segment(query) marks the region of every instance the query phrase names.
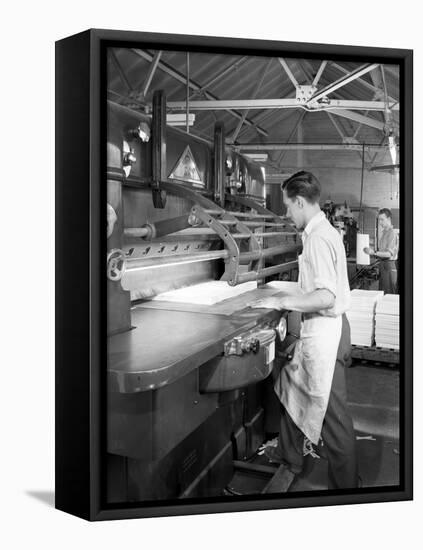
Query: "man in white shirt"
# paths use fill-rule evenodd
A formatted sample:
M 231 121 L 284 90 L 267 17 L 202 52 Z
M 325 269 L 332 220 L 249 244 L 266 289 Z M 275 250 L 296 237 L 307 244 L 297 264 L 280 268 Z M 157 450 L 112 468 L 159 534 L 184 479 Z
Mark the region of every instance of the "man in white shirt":
M 304 456 L 313 452 L 313 448 L 322 438 L 328 461 L 328 485 L 330 489 L 357 487 L 358 476 L 353 425 L 348 411 L 344 368 L 350 352 L 350 331 L 345 313 L 350 303 L 350 294 L 344 245 L 339 234 L 326 218 L 319 205 L 321 188 L 319 182 L 311 173 L 302 171 L 291 176 L 282 186 L 284 203 L 287 208 L 287 216 L 293 220 L 298 229 L 302 229 L 303 252 L 299 259 L 299 285 L 303 291 L 301 295 L 264 298 L 251 306 L 302 312 L 301 332 L 292 361 L 282 368 L 275 385 L 275 390 L 282 404 L 278 448 L 267 447 L 266 453 L 271 460 L 285 464 L 290 475 L 302 473 L 304 466 Z

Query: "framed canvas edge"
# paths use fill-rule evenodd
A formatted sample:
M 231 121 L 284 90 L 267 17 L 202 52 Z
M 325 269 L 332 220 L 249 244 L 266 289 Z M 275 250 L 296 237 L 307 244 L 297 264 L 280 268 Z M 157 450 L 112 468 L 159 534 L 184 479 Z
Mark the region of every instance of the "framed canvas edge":
M 90 373 L 89 348 L 89 306 L 91 299 L 89 293 L 89 235 L 90 205 L 88 197 L 90 187 L 89 174 L 89 142 L 90 138 L 89 121 L 90 63 L 89 51 L 90 33 L 86 32 L 56 44 L 55 55 L 55 90 L 56 94 L 55 115 L 56 144 L 55 151 L 55 229 L 56 233 L 55 250 L 56 263 L 55 280 L 55 454 L 55 505 L 58 509 L 89 520 L 90 514 L 91 487 L 90 480 L 90 431 L 92 427 L 89 415 L 91 396 L 89 380 Z M 66 207 L 72 200 L 78 215 L 74 216 Z M 73 271 L 78 294 L 67 274 Z M 77 57 L 80 63 L 74 75 L 69 74 L 77 65 Z M 72 398 L 78 395 L 78 407 Z
M 304 496 L 300 494 L 286 498 L 266 496 L 258 496 L 254 499 L 225 502 L 203 502 L 188 504 L 174 504 L 170 505 L 165 503 L 153 506 L 148 503 L 142 506 L 110 507 L 106 509 L 100 509 L 91 519 L 95 521 L 101 521 L 117 519 L 129 519 L 157 517 L 243 512 L 291 509 L 296 508 L 326 507 L 362 504 L 383 503 L 409 501 L 413 499 L 412 491 L 404 490 L 392 490 L 385 492 L 370 491 L 364 493 L 346 494 L 342 495 L 328 493 L 317 495 L 308 494 Z
M 176 34 L 152 32 L 132 31 L 124 31 L 93 28 L 85 32 L 90 32 L 94 41 L 118 42 L 129 44 L 133 42 L 157 44 L 170 46 L 174 51 L 178 46 L 185 47 L 197 47 L 207 49 L 243 50 L 248 54 L 252 54 L 247 50 L 258 51 L 263 55 L 267 51 L 272 52 L 279 51 L 288 56 L 310 55 L 314 57 L 319 56 L 341 56 L 358 58 L 362 57 L 368 59 L 374 57 L 396 60 L 398 62 L 412 55 L 413 49 L 391 48 L 372 46 L 362 46 L 335 44 L 299 42 L 276 40 L 267 40 L 252 38 L 243 38 L 216 36 Z
M 106 238 L 99 233 L 106 216 L 97 205 L 105 203 L 104 191 L 100 185 L 105 152 L 101 150 L 101 48 L 111 42 L 165 43 L 173 49 L 179 47 L 224 48 L 253 50 L 263 55 L 268 49 L 294 55 L 335 55 L 339 56 L 388 59 L 401 65 L 401 100 L 405 107 L 401 111 L 401 138 L 407 147 L 402 147 L 401 194 L 401 230 L 407 238 L 407 242 L 412 243 L 412 88 L 413 50 L 400 49 L 312 44 L 245 39 L 90 29 L 81 34 L 56 42 L 58 48 L 74 39 L 88 40 L 89 45 L 86 54 L 89 58 L 89 95 L 88 99 L 89 125 L 84 128 L 89 134 L 89 161 L 83 160 L 85 175 L 78 184 L 82 192 L 85 184 L 89 190 L 89 212 L 88 233 L 80 233 L 76 239 L 68 234 L 65 240 L 74 239 L 75 249 L 83 250 L 89 266 L 88 278 L 81 277 L 81 282 L 89 291 L 89 331 L 86 335 L 90 358 L 78 366 L 58 362 L 56 355 L 56 379 L 60 384 L 64 369 L 76 368 L 82 378 L 88 373 L 84 395 L 84 409 L 82 416 L 86 419 L 89 435 L 76 442 L 69 434 L 67 448 L 73 444 L 78 465 L 88 486 L 81 492 L 79 505 L 73 501 L 71 507 L 59 498 L 55 507 L 91 521 L 99 520 L 276 509 L 299 507 L 322 506 L 408 500 L 413 499 L 412 443 L 412 284 L 404 285 L 404 280 L 412 281 L 412 246 L 401 249 L 401 291 L 404 295 L 401 305 L 401 351 L 406 369 L 401 391 L 401 430 L 403 443 L 401 451 L 404 455 L 401 489 L 382 492 L 363 490 L 359 493 L 295 496 L 288 499 L 262 497 L 242 501 L 170 504 L 144 505 L 120 508 L 102 505 L 101 489 L 105 479 L 101 459 L 105 433 L 101 430 L 102 418 L 101 394 L 105 387 L 105 380 L 100 375 L 105 346 L 101 336 L 105 333 L 105 300 L 102 300 L 100 274 L 104 272 L 105 262 L 100 252 Z M 65 413 L 68 425 L 74 425 L 75 406 L 69 405 Z M 66 276 L 62 265 L 56 264 L 56 277 Z M 56 295 L 56 319 L 61 315 L 60 308 L 61 297 Z M 57 348 L 67 339 L 61 335 L 56 335 Z M 67 230 L 56 217 L 56 226 L 64 234 Z M 62 182 L 56 170 L 56 191 Z M 56 428 L 56 438 L 60 427 L 60 423 Z M 56 160 L 58 144 L 56 133 Z M 62 387 L 59 397 L 64 396 Z M 81 76 L 81 83 L 87 76 Z M 78 86 L 78 78 L 73 85 Z M 56 392 L 56 411 L 58 406 Z M 62 436 L 61 442 L 68 436 Z

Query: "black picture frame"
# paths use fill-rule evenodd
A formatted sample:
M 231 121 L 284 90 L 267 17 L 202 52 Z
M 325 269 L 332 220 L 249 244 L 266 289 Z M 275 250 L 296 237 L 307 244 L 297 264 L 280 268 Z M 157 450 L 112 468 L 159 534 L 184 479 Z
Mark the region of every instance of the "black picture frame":
M 413 494 L 412 441 L 413 424 L 412 375 L 413 292 L 412 288 L 413 114 L 413 52 L 409 50 L 298 43 L 91 29 L 56 42 L 56 508 L 88 520 L 100 520 L 317 506 L 410 500 Z M 105 267 L 105 232 L 101 230 L 106 225 L 104 177 L 105 164 L 104 51 L 110 44 L 131 47 L 142 45 L 152 49 L 169 49 L 252 55 L 283 55 L 287 57 L 349 59 L 399 64 L 400 68 L 401 210 L 400 232 L 405 245 L 400 249 L 401 314 L 400 349 L 402 370 L 400 430 L 401 434 L 401 481 L 400 486 L 323 494 L 294 494 L 283 497 L 272 495 L 204 501 L 159 502 L 146 505 L 106 505 L 102 496 L 105 479 L 102 461 L 105 442 L 105 336 L 106 332 Z

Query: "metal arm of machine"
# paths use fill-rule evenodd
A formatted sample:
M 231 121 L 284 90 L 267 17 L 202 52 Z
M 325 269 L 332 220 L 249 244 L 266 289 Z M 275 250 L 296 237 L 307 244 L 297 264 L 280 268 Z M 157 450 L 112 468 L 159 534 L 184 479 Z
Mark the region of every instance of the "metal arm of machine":
M 242 221 L 238 220 L 233 216 L 228 214 L 223 209 L 217 213 L 220 219 L 215 218 L 217 211 L 212 215 L 210 209 L 205 209 L 196 204 L 191 210 L 192 214 L 198 218 L 206 225 L 215 231 L 224 242 L 228 250 L 229 256 L 225 263 L 226 267 L 223 278 L 227 280 L 229 285 L 234 286 L 238 283 L 238 273 L 241 255 L 240 251 L 240 247 L 235 236 L 242 234 L 242 240 L 247 240 L 249 249 L 252 255 L 248 260 L 250 262 L 249 266 L 249 270 L 257 270 L 262 257 L 260 244 L 255 236 Z M 232 233 L 230 229 L 224 225 L 225 220 L 231 222 L 231 229 L 238 233 Z
M 148 223 L 144 224 L 140 227 L 128 228 L 123 229 L 125 237 L 140 238 L 147 240 L 151 240 L 154 238 L 161 237 L 177 231 L 183 230 L 195 225 L 195 220 L 190 216 L 185 215 L 152 223 Z
M 274 222 L 283 224 L 287 225 L 282 218 L 266 208 L 253 199 L 237 195 L 226 194 L 226 200 L 235 204 L 249 208 L 256 211 L 258 213 L 253 217 L 262 217 L 266 219 L 273 219 Z M 294 230 L 298 233 L 295 228 L 295 226 L 292 226 L 293 230 Z
M 156 223 L 154 228 L 147 224 L 140 228 L 125 228 L 125 235 L 129 237 L 153 238 L 155 230 L 158 237 L 186 228 L 191 225 L 193 219 L 203 223 L 200 228 L 211 230 L 221 238 L 225 246 L 225 250 L 215 252 L 212 258 L 223 258 L 225 262 L 225 272 L 222 279 L 227 280 L 229 285 L 234 286 L 243 282 L 255 280 L 274 274 L 286 271 L 296 266 L 296 262 L 283 263 L 265 268 L 262 267 L 264 259 L 288 253 L 294 253 L 298 248 L 296 241 L 268 248 L 264 248 L 259 239 L 286 235 L 295 236 L 297 232 L 272 231 L 267 233 L 265 229 L 269 222 L 254 221 L 259 217 L 266 219 L 272 218 L 271 227 L 285 227 L 285 221 L 251 199 L 241 198 L 231 201 L 254 209 L 258 214 L 252 213 L 253 220 L 247 218 L 248 213 L 233 211 L 229 212 L 195 191 L 189 188 L 167 181 L 160 181 L 159 184 L 162 191 L 190 200 L 193 204 L 190 216 L 184 216 Z M 197 253 L 188 258 L 175 256 L 171 258 L 172 263 L 202 260 Z M 135 265 L 132 261 L 127 269 L 140 269 L 142 265 L 147 266 L 146 259 Z M 253 232 L 250 228 L 260 227 L 264 227 L 263 231 L 258 233 Z M 242 272 L 240 265 L 248 265 L 248 273 Z M 211 259 L 209 254 L 206 259 Z
M 267 267 L 262 269 L 257 272 L 252 271 L 247 273 L 239 274 L 237 281 L 238 281 L 238 284 L 263 278 L 267 276 L 273 275 L 279 273 L 285 272 L 297 267 L 298 263 L 296 259 L 295 261 L 288 262 L 274 266 Z

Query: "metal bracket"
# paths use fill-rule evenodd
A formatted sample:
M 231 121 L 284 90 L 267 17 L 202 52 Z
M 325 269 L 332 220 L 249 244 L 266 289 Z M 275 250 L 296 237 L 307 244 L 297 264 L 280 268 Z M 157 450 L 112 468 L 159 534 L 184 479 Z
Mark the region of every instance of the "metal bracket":
M 312 85 L 300 85 L 296 87 L 296 99 L 299 104 L 306 104 L 313 96 L 316 92 L 317 91 L 317 87 Z
M 112 249 L 107 255 L 107 278 L 112 281 L 120 281 L 126 269 L 125 252 L 120 249 Z

